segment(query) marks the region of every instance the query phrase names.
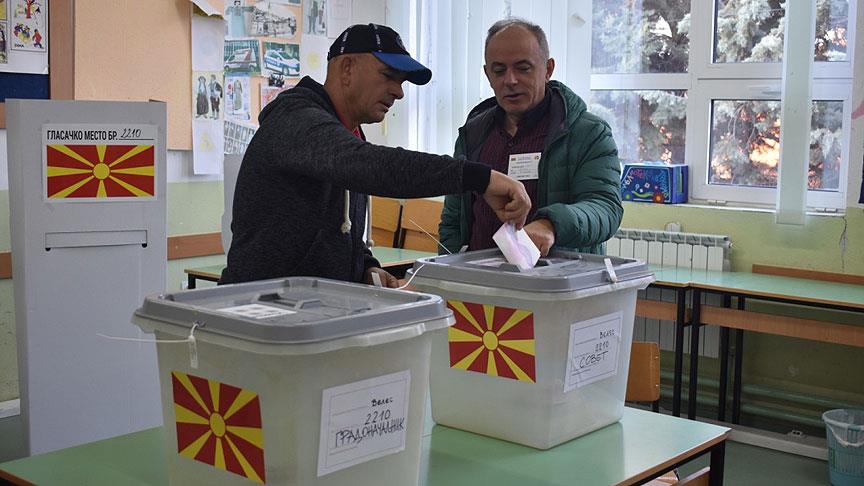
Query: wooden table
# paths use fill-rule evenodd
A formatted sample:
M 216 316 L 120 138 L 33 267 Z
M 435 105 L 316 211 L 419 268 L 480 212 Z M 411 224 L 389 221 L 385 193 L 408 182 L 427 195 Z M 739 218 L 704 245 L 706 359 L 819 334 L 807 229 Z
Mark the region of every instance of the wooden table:
M 381 263 L 382 267 L 400 278 L 403 276 L 405 271 L 413 266 L 414 261 L 420 258 L 435 256 L 435 253 L 396 248 L 382 247 L 373 247 L 372 252 L 375 257 Z M 218 282 L 225 264 L 221 264 L 199 267 L 189 268 L 183 269 L 187 276 L 187 286 L 190 290 L 196 288 L 197 280 L 201 280 L 213 282 Z
M 790 304 L 812 308 L 819 308 L 864 313 L 864 285 L 745 272 L 724 272 L 675 268 L 652 267 L 657 281 L 653 285 L 665 288 L 685 288 L 692 292 L 689 318 L 676 321 L 676 386 L 678 393 L 673 393 L 673 411 L 680 409 L 680 376 L 682 372 L 679 363 L 683 358 L 683 341 L 677 338 L 688 324 L 691 328 L 691 349 L 698 349 L 699 329 L 705 325 L 721 326 L 721 359 L 718 419 L 725 420 L 726 394 L 728 371 L 729 329 L 736 329 L 736 349 L 734 365 L 732 413 L 732 423 L 738 423 L 740 416 L 743 330 L 859 347 L 864 347 L 864 327 L 817 320 L 799 318 L 744 310 L 746 299 Z M 690 354 L 690 377 L 688 407 L 688 418 L 695 418 L 698 371 L 698 352 Z M 709 293 L 722 295 L 724 307 L 701 304 L 701 295 Z M 676 303 L 656 303 L 668 306 L 674 305 L 680 310 L 684 295 L 678 295 Z M 736 310 L 730 307 L 733 297 L 737 302 Z
M 422 442 L 420 484 L 424 486 L 455 486 L 485 484 L 498 486 L 555 485 L 621 485 L 640 484 L 705 454 L 711 455 L 711 485 L 722 485 L 726 442 L 729 432 L 727 428 L 626 407 L 622 421 L 546 451 L 542 451 L 442 426 L 435 426 Z M 164 438 L 160 427 L 49 453 L 0 464 L 0 477 L 17 484 L 25 484 L 29 481 L 43 486 L 62 485 L 164 485 L 168 483 Z

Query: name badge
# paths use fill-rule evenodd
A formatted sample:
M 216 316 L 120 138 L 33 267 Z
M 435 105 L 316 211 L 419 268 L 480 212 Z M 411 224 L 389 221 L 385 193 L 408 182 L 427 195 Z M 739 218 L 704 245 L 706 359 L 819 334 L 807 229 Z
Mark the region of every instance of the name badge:
M 539 175 L 539 163 L 542 152 L 531 153 L 513 154 L 509 155 L 508 175 L 517 180 L 527 180 L 538 179 Z

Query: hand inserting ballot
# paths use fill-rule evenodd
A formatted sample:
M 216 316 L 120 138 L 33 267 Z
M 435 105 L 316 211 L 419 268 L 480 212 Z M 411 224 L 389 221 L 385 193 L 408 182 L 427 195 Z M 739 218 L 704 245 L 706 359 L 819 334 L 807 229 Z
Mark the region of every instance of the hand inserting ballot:
M 523 227 L 528 214 L 531 208 L 531 201 L 522 183 L 502 173 L 492 170 L 489 183 L 482 196 L 503 223 L 512 223 L 517 230 Z

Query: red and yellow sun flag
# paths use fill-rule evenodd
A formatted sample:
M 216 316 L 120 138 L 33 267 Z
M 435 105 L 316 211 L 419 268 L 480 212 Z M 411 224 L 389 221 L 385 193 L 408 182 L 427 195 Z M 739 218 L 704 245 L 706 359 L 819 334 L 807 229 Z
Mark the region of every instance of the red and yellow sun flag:
M 47 148 L 47 196 L 52 199 L 79 198 L 153 197 L 155 181 L 155 161 L 153 145 L 71 145 L 49 144 Z
M 529 311 L 491 305 L 449 300 L 448 305 L 454 312 L 457 323 L 448 329 L 448 337 L 451 368 L 473 371 L 532 383 L 536 381 L 535 368 L 535 349 L 533 313 Z
M 172 380 L 177 436 L 178 454 L 248 478 L 259 483 L 265 484 L 265 475 L 262 424 L 259 397 L 256 393 L 226 384 L 175 371 L 172 375 Z

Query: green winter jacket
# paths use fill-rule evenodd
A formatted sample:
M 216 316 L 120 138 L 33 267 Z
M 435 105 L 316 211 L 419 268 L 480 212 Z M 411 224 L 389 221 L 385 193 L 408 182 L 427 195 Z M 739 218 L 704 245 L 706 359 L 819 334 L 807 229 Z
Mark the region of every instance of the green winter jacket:
M 548 85 L 553 96 L 550 112 L 550 128 L 540 162 L 536 205 L 538 209 L 535 219 L 549 219 L 555 227 L 555 248 L 602 254 L 604 250 L 602 244 L 616 233 L 623 215 L 620 197 L 620 164 L 616 147 L 609 125 L 598 117 L 588 112 L 585 102 L 562 83 L 551 80 Z M 446 195 L 439 231 L 442 244 L 452 252 L 458 252 L 462 246 L 469 244 L 472 212 L 472 192 Z M 481 103 L 470 112 L 466 124 L 460 128 L 455 147 L 455 157 L 464 157 L 477 162 L 483 142 L 493 126 L 496 102 L 494 97 Z

